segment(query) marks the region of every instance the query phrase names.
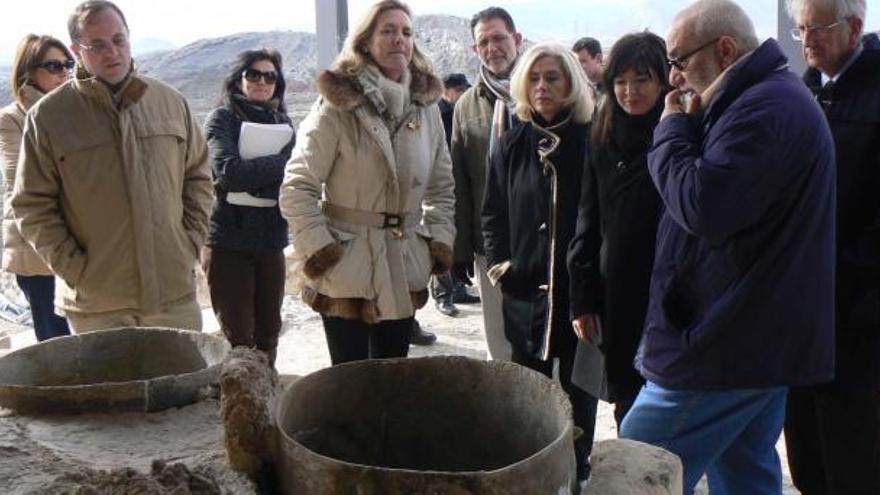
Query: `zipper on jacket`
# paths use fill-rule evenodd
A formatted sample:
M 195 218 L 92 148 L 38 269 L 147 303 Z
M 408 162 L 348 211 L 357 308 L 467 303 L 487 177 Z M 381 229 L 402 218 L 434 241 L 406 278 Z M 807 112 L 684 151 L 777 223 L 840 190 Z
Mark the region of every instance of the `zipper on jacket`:
M 557 135 L 534 124 L 536 131 L 545 136 L 538 141 L 538 150 L 539 160 L 543 166 L 542 174 L 551 176 L 550 188 L 551 188 L 549 216 L 549 247 L 550 253 L 548 282 L 547 286 L 548 308 L 545 326 L 544 338 L 542 342 L 541 353 L 541 358 L 544 362 L 549 358 L 552 329 L 555 322 L 555 311 L 554 296 L 556 291 L 554 278 L 556 259 L 557 216 L 558 194 L 558 175 L 555 165 L 548 157 L 555 152 L 561 143 L 561 138 Z

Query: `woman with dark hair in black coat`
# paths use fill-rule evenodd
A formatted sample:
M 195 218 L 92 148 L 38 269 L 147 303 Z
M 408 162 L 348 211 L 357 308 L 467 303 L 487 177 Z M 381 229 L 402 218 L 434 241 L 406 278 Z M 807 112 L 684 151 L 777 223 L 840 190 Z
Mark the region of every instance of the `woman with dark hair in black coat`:
M 295 142 L 295 134 L 284 104 L 285 85 L 280 54 L 273 50 L 262 49 L 242 52 L 224 83 L 223 106 L 210 113 L 205 125 L 216 192 L 216 201 L 211 216 L 210 232 L 207 244 L 210 248 L 204 261 L 213 308 L 224 334 L 232 345 L 254 347 L 268 354 L 270 365 L 274 363 L 281 322 L 281 309 L 286 271 L 283 250 L 288 244 L 288 226 L 280 212 L 277 201 L 285 167 Z M 244 159 L 239 149 L 242 123 L 290 125 L 290 141 L 275 152 Z
M 619 425 L 635 399 L 644 381 L 634 368 L 633 361 L 640 340 L 648 302 L 648 295 L 661 202 L 647 169 L 647 152 L 664 106 L 664 96 L 669 90 L 665 42 L 658 36 L 648 32 L 625 35 L 613 47 L 603 76 L 609 95 L 592 126 L 590 160 L 584 172 L 576 235 L 570 246 L 568 260 L 571 285 L 571 315 L 576 326 L 589 315 L 601 314 L 603 323 L 600 347 L 604 354 L 608 401 L 615 403 L 615 419 Z M 580 344 L 573 379 L 575 383 L 592 380 L 588 366 L 581 367 L 581 357 L 587 354 L 585 345 Z

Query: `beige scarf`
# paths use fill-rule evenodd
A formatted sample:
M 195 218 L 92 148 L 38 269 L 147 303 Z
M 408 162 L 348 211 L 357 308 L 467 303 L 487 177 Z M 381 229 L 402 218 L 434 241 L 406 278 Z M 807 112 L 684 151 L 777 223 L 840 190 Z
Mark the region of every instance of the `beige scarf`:
M 406 111 L 410 103 L 410 89 L 411 75 L 409 69 L 405 70 L 399 83 L 384 76 L 378 68 L 369 63 L 358 77 L 364 92 L 364 96 L 373 104 L 377 111 L 391 128 L 395 128 Z

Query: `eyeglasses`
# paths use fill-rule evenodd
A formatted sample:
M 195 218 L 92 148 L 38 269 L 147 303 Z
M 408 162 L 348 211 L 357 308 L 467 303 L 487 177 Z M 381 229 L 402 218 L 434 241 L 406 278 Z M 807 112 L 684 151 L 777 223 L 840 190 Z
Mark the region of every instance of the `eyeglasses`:
M 262 79 L 266 84 L 275 84 L 278 78 L 278 74 L 273 71 L 264 72 L 256 69 L 250 68 L 246 68 L 242 73 L 242 75 L 247 81 L 255 83 Z
M 689 63 L 689 59 L 694 55 L 705 48 L 717 42 L 721 37 L 717 37 L 708 42 L 685 54 L 678 57 L 667 57 L 667 65 L 680 71 L 685 71 Z
M 113 38 L 112 42 L 108 43 L 102 40 L 96 40 L 90 44 L 77 42 L 77 45 L 86 51 L 98 55 L 106 54 L 110 50 L 111 46 L 115 47 L 118 51 L 123 51 L 129 47 L 129 41 L 127 37 L 123 35 L 118 36 Z
M 53 60 L 48 60 L 41 63 L 36 66 L 38 68 L 42 68 L 52 74 L 59 74 L 72 71 L 75 66 L 75 61 L 70 59 L 63 61 L 51 59 Z
M 490 36 L 482 37 L 473 45 L 479 48 L 484 49 L 488 47 L 490 43 L 494 45 L 500 45 L 505 43 L 511 39 L 511 35 L 504 33 L 497 33 Z
M 826 25 L 804 26 L 799 26 L 791 29 L 790 33 L 793 39 L 800 42 L 804 41 L 808 33 L 813 36 L 820 35 L 825 35 L 833 29 L 846 21 L 842 19 Z

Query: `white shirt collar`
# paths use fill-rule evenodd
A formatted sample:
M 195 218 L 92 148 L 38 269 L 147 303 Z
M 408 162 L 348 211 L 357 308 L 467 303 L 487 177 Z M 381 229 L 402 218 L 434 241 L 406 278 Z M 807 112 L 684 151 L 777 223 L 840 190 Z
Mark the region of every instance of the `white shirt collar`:
M 852 55 L 835 76 L 831 77 L 821 71 L 821 82 L 824 87 L 828 82 L 832 82 L 836 83 L 843 73 L 844 74 L 861 54 L 864 50 L 863 44 L 859 42 Z

